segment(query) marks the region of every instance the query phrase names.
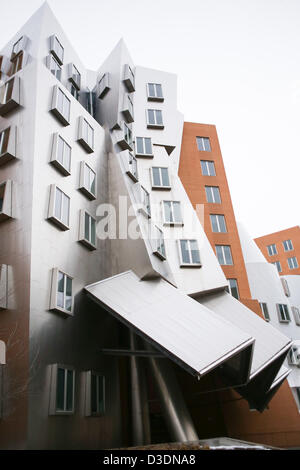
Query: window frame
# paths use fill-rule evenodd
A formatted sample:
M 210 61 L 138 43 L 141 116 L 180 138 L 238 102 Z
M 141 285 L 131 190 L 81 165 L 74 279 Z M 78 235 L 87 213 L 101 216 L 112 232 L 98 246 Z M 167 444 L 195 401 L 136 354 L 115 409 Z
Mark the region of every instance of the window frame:
M 259 303 L 261 310 L 262 313 L 265 320 L 265 321 L 270 322 L 271 318 L 270 316 L 268 307 L 266 302 L 259 302 Z
M 74 367 L 62 364 L 50 364 L 51 371 L 50 388 L 49 413 L 50 416 L 69 416 L 74 415 L 75 411 L 75 399 L 76 377 L 76 371 Z M 58 381 L 58 369 L 62 369 L 65 371 L 64 376 L 64 408 L 66 408 L 67 395 L 68 387 L 67 389 L 68 378 L 66 382 L 66 378 L 68 371 L 72 372 L 73 381 L 72 388 L 72 410 L 66 410 L 68 409 L 60 410 L 57 409 L 57 401 L 58 395 L 57 391 Z
M 210 220 L 213 234 L 214 233 L 228 233 L 226 221 L 225 216 L 224 214 L 209 214 L 210 216 Z M 223 219 L 225 230 L 221 230 L 221 227 L 219 219 L 220 217 L 223 218 Z M 213 224 L 212 217 L 215 217 L 216 223 L 218 230 L 214 230 L 214 226 Z
M 137 160 L 133 153 L 134 152 L 126 151 L 123 157 L 123 161 L 125 165 L 125 170 L 127 175 L 135 182 L 139 181 L 138 180 L 138 169 Z M 134 172 L 132 164 L 133 160 L 135 163 L 135 170 Z
M 96 222 L 96 218 L 93 216 L 91 214 L 88 210 L 84 209 L 80 209 L 79 214 L 80 219 L 79 228 L 79 236 L 78 241 L 92 251 L 97 249 L 97 239 Z M 86 214 L 89 218 L 89 223 L 90 239 L 86 239 L 85 226 L 85 222 Z M 92 238 L 91 234 L 92 228 L 92 220 L 94 221 L 95 225 L 95 243 L 92 242 Z
M 166 167 L 162 167 L 154 166 L 150 168 L 151 186 L 153 190 L 171 190 L 171 184 L 169 171 L 169 167 L 165 166 Z M 162 170 L 167 170 L 168 179 L 169 185 L 155 185 L 154 183 L 154 179 L 153 170 L 154 168 L 159 170 L 159 179 L 161 184 L 163 181 L 162 174 Z
M 111 82 L 110 75 L 108 72 L 105 72 L 97 82 L 97 93 L 98 99 L 103 99 L 110 90 L 111 88 L 110 80 Z
M 270 257 L 278 254 L 277 249 L 277 247 L 275 243 L 273 244 L 267 245 L 267 248 L 268 254 Z
M 64 48 L 61 43 L 58 39 L 56 35 L 55 34 L 50 37 L 50 53 L 53 54 L 61 66 L 62 64 L 63 66 L 64 52 Z M 62 52 L 62 57 L 60 57 L 56 49 L 56 43 L 58 43 L 61 48 Z
M 53 140 L 51 156 L 50 163 L 56 167 L 64 176 L 68 176 L 71 174 L 72 156 L 72 149 L 70 145 L 68 143 L 59 133 L 55 133 L 54 135 L 53 133 Z M 67 146 L 70 150 L 70 161 L 69 168 L 62 163 L 58 160 L 58 156 L 59 142 L 61 139 L 63 142 L 63 149 Z M 63 151 L 63 163 L 64 161 L 65 153 L 65 149 Z
M 134 92 L 135 90 L 135 73 L 134 73 L 132 68 L 129 64 L 125 64 L 124 67 L 123 78 L 123 82 L 129 92 Z
M 151 218 L 151 200 L 150 193 L 145 187 L 140 184 L 139 183 L 138 189 L 139 187 L 139 205 L 140 203 L 139 212 L 141 213 L 146 217 L 149 219 Z M 145 193 L 146 195 L 146 199 L 148 200 L 148 204 L 145 204 Z
M 300 364 L 300 360 L 299 347 L 297 346 L 292 346 L 289 351 L 287 355 L 287 360 L 289 365 L 295 366 L 299 366 Z
M 162 200 L 162 207 L 163 221 L 163 225 L 166 226 L 174 227 L 177 226 L 183 226 L 184 224 L 182 215 L 181 202 L 182 201 L 172 200 Z M 181 216 L 181 220 L 180 221 L 172 221 L 174 222 L 168 221 L 166 220 L 165 203 L 170 203 L 170 212 L 172 215 L 173 220 L 174 220 L 174 203 L 178 203 L 179 205 L 179 211 Z
M 215 163 L 213 160 L 200 160 L 200 164 L 202 175 L 203 176 L 216 176 L 216 172 Z M 209 163 L 213 164 L 214 174 L 211 174 L 210 172 L 210 168 L 208 164 Z M 207 174 L 204 173 L 203 168 L 203 163 L 207 164 L 205 165 L 207 170 Z
M 80 90 L 81 86 L 81 74 L 77 68 L 74 64 L 75 63 L 70 63 L 68 67 L 68 79 L 74 86 L 77 90 Z M 75 72 L 74 74 L 74 70 L 75 68 Z M 78 77 L 78 79 L 75 78 Z
M 2 85 L 0 87 L 0 116 L 3 116 L 15 109 L 21 106 L 20 83 L 20 76 L 15 75 L 8 80 Z M 12 83 L 10 92 L 8 91 L 11 83 Z M 8 99 L 8 94 L 10 95 Z
M 272 263 L 276 268 L 278 273 L 282 272 L 282 267 L 280 261 L 277 260 L 277 261 L 272 262 Z M 279 268 L 280 266 L 280 270 Z
M 291 308 L 295 322 L 296 325 L 299 326 L 300 326 L 300 309 L 299 307 L 291 306 Z
M 290 312 L 289 314 L 288 304 L 276 303 L 276 307 L 278 315 L 278 318 L 280 323 L 290 323 L 291 321 Z M 280 309 L 282 308 L 280 307 L 286 307 L 284 308 Z M 281 314 L 284 313 L 284 315 Z
M 52 222 L 56 225 L 62 230 L 65 231 L 70 229 L 71 202 L 71 198 L 57 185 L 55 184 L 51 184 L 50 187 L 50 193 L 48 215 L 47 220 L 51 221 Z M 55 213 L 56 213 L 56 191 L 58 190 L 61 192 L 63 196 L 69 200 L 68 211 L 68 223 L 65 223 L 63 220 L 58 218 Z M 61 213 L 63 214 L 64 212 L 64 205 L 65 203 L 63 201 L 65 200 L 62 196 L 62 202 Z
M 180 267 L 183 268 L 189 267 L 194 268 L 201 268 L 202 266 L 200 254 L 198 239 L 189 239 L 183 238 L 178 240 L 177 240 L 180 262 Z M 184 241 L 188 242 L 188 248 L 189 258 L 192 262 L 192 256 L 191 242 L 196 242 L 199 259 L 199 263 L 197 262 L 193 262 L 188 263 L 183 260 L 182 251 L 182 247 L 181 242 Z
M 106 376 L 99 372 L 93 370 L 85 371 L 85 416 L 94 417 L 100 417 L 106 415 Z M 93 375 L 97 377 L 97 379 L 101 378 L 102 381 L 103 406 L 103 410 L 99 410 L 99 397 L 97 397 L 97 410 L 95 413 L 92 409 L 92 377 Z M 98 393 L 99 385 L 99 380 L 97 380 L 96 385 L 96 390 Z
M 166 259 L 166 247 L 164 238 L 164 234 L 162 229 L 156 225 L 154 225 L 154 229 L 156 234 L 160 234 L 156 237 L 153 240 L 153 254 L 155 255 L 163 261 Z
M 0 311 L 8 309 L 8 301 L 9 289 L 8 280 L 9 266 L 5 264 L 0 264 Z M 0 411 L 1 411 L 1 407 L 0 406 Z
M 154 109 L 150 108 L 152 109 L 146 109 L 146 118 L 147 128 L 150 129 L 164 129 L 163 112 L 163 110 L 159 109 Z M 150 123 L 149 116 L 149 111 L 153 111 L 154 115 L 154 123 Z M 157 123 L 157 112 L 160 112 L 161 114 L 161 123 Z
M 85 161 L 81 161 L 80 164 L 80 178 L 79 187 L 78 189 L 87 197 L 91 200 L 95 200 L 97 197 L 97 174 L 95 170 L 87 163 Z M 86 178 L 85 179 L 86 168 L 95 175 L 95 193 L 93 193 L 90 189 L 85 186 Z
M 236 278 L 227 278 L 228 284 L 228 286 L 229 294 L 233 297 L 238 300 L 240 300 L 240 295 L 238 286 L 238 282 Z M 233 287 L 236 288 L 237 292 L 237 298 L 232 292 L 232 287 L 230 283 L 230 281 L 235 281 L 235 284 L 237 284 Z
M 4 192 L 2 200 L 2 207 L 0 207 L 0 222 L 13 218 L 13 181 L 11 180 L 5 180 L 1 182 L 0 183 L 0 191 L 3 186 L 4 186 Z
M 285 240 L 281 243 L 283 244 L 284 252 L 294 251 L 294 247 L 291 239 L 287 239 L 289 240 Z M 291 248 L 288 246 L 291 245 Z M 286 247 L 287 245 L 287 249 Z
M 57 267 L 52 268 L 51 280 L 51 284 L 50 301 L 49 310 L 62 314 L 65 317 L 73 316 L 74 300 L 74 288 L 73 283 L 74 277 L 71 276 L 63 270 Z M 63 274 L 64 278 L 64 284 L 63 301 L 64 307 L 58 305 L 58 292 L 59 273 Z M 65 308 L 66 304 L 67 279 L 71 279 L 71 291 L 72 289 L 71 298 L 71 310 Z
M 151 137 L 143 137 L 137 136 L 136 135 L 134 144 L 135 150 L 135 155 L 136 157 L 145 158 L 152 158 L 154 157 L 153 150 L 153 146 Z M 142 139 L 142 147 L 145 152 L 144 153 L 138 152 L 138 148 L 137 139 Z M 151 153 L 146 153 L 146 145 L 145 140 L 148 139 L 150 140 L 151 149 Z
M 298 269 L 299 268 L 299 264 L 296 256 L 292 256 L 294 257 L 287 258 L 287 263 L 290 270 Z M 292 264 L 292 268 L 291 266 Z
M 210 139 L 209 137 L 201 136 L 196 136 L 196 142 L 198 151 L 200 151 L 211 152 L 212 151 L 211 142 L 210 144 Z M 205 142 L 206 142 L 208 141 L 209 146 L 209 150 L 206 150 L 205 147 Z M 203 148 L 201 149 L 199 149 L 199 140 L 201 143 Z
M 52 75 L 59 81 L 61 82 L 62 71 L 62 67 L 54 56 L 50 53 L 47 57 L 46 59 L 46 63 L 47 67 Z M 54 74 L 51 67 L 52 65 L 52 61 L 53 61 L 56 67 L 55 73 Z M 59 74 L 56 73 L 59 72 Z
M 215 246 L 216 256 L 218 261 L 221 267 L 222 266 L 233 266 L 234 264 L 234 262 L 232 254 L 231 245 L 227 245 L 217 244 Z M 217 247 L 220 247 L 222 252 L 222 254 L 224 261 L 226 261 L 225 252 L 225 247 L 229 247 L 230 255 L 231 259 L 231 263 L 221 263 L 219 259 Z
M 212 204 L 221 204 L 222 202 L 221 194 L 219 186 L 209 186 L 205 185 L 205 191 L 206 199 L 207 203 Z M 216 201 L 215 194 L 212 188 L 214 188 L 218 190 L 218 193 L 219 201 Z M 213 200 L 211 201 L 208 200 L 208 195 L 207 190 L 210 189 L 211 196 L 213 196 L 211 199 Z
M 125 93 L 124 95 L 123 102 L 122 114 L 123 114 L 125 118 L 127 123 L 133 123 L 134 121 L 134 112 L 133 101 L 130 94 L 129 93 Z
M 94 152 L 95 148 L 95 130 L 84 116 L 80 116 L 79 118 L 78 127 L 78 136 L 77 140 L 81 145 L 89 154 Z M 89 141 L 89 132 L 91 131 L 92 138 L 92 142 Z M 87 133 L 88 139 L 87 141 L 86 139 L 86 133 Z M 87 128 L 87 132 L 85 130 L 85 126 Z
M 147 94 L 147 99 L 148 101 L 157 102 L 162 102 L 164 101 L 164 97 L 161 83 L 148 83 L 146 84 Z M 153 85 L 153 86 L 155 90 L 155 95 L 151 95 L 149 85 Z M 161 92 L 162 96 L 160 98 L 157 94 L 157 88 L 158 84 L 161 88 Z
M 17 159 L 17 126 L 12 125 L 7 127 L 0 131 L 0 165 L 4 164 L 11 160 Z M 3 150 L 3 142 L 5 142 L 5 146 Z M 6 138 L 6 143 L 5 141 Z
M 54 85 L 52 95 L 52 102 L 50 110 L 58 119 L 64 126 L 68 126 L 70 124 L 71 108 L 71 101 L 61 87 L 57 85 Z M 64 104 L 62 111 L 58 108 L 59 93 L 62 93 L 64 101 L 69 103 L 68 112 L 67 114 L 63 114 L 64 108 Z

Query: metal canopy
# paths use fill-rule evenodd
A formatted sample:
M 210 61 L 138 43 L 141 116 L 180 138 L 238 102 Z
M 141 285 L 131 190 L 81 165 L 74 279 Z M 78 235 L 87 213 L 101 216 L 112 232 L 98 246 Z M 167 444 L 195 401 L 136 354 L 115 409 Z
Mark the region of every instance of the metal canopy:
M 189 372 L 195 375 L 202 376 L 221 365 L 226 368 L 226 361 L 228 361 L 230 371 L 234 370 L 230 361 L 233 357 L 237 359 L 235 363 L 240 364 L 239 368 L 244 370 L 235 370 L 234 383 L 246 383 L 249 377 L 254 339 L 252 335 L 242 330 L 180 291 L 161 278 L 141 281 L 131 270 L 118 275 L 90 285 L 85 288 L 89 296 L 105 309 L 140 335 L 174 361 Z M 237 375 L 240 375 L 242 382 L 237 382 Z

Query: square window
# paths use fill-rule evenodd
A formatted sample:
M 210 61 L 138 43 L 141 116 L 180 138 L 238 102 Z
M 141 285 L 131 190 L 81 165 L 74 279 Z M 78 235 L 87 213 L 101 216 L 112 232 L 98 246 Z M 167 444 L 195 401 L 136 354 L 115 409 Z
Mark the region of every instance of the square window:
M 221 199 L 219 187 L 213 186 L 205 186 L 206 198 L 208 203 L 216 203 L 220 204 L 221 203 Z
M 106 399 L 105 388 L 105 378 L 103 375 L 93 371 L 87 371 L 86 374 L 86 416 L 100 416 L 105 414 L 105 403 Z
M 164 225 L 176 226 L 177 225 L 183 225 L 183 222 L 181 210 L 181 205 L 180 201 L 163 201 L 163 209 Z
M 99 99 L 103 99 L 109 91 L 111 89 L 110 80 L 110 74 L 108 73 L 104 73 L 106 74 L 103 74 L 98 82 L 97 89 L 97 95 Z
M 283 323 L 287 323 L 291 321 L 289 313 L 288 306 L 285 304 L 276 304 L 279 320 L 279 321 Z
M 135 144 L 135 153 L 136 157 L 149 157 L 153 158 L 153 150 L 152 145 L 151 138 L 147 137 L 136 137 Z
M 164 260 L 166 259 L 166 254 L 164 238 L 163 231 L 159 228 L 156 226 L 154 226 L 154 233 L 155 231 L 154 238 L 154 246 L 153 253 L 161 259 Z
M 88 165 L 84 162 L 81 162 L 80 175 L 80 181 L 79 190 L 85 194 L 90 200 L 92 200 L 96 199 L 97 184 L 96 183 L 96 172 Z
M 48 219 L 59 227 L 63 230 L 69 230 L 70 208 L 70 197 L 68 196 L 60 189 L 55 185 L 50 185 L 50 199 L 48 215 Z
M 92 127 L 85 118 L 81 117 L 79 119 L 79 130 L 78 141 L 88 153 L 90 153 L 94 152 L 94 130 Z
M 67 176 L 71 174 L 71 148 L 69 144 L 58 134 L 54 134 L 53 139 L 52 153 L 50 162 L 64 175 Z
M 164 100 L 162 89 L 162 85 L 161 84 L 153 83 L 148 83 L 147 86 L 147 93 L 148 101 L 150 101 L 163 102 Z
M 200 160 L 201 165 L 202 175 L 207 176 L 216 176 L 216 174 L 215 165 L 213 161 Z
M 79 237 L 79 241 L 91 250 L 95 250 L 96 248 L 96 219 L 89 214 L 86 210 L 81 210 L 80 213 L 80 222 Z
M 3 116 L 14 109 L 21 105 L 20 94 L 20 77 L 14 75 L 14 77 L 5 82 L 0 88 L 0 115 Z
M 261 311 L 262 311 L 265 321 L 270 321 L 270 317 L 267 304 L 268 303 L 260 302 Z
M 207 137 L 196 137 L 197 145 L 199 151 L 206 151 L 211 152 L 210 139 Z
M 182 267 L 201 267 L 200 255 L 197 240 L 193 240 L 181 239 L 179 242 L 180 265 Z
M 0 165 L 4 164 L 7 162 L 16 158 L 17 142 L 17 130 L 16 126 L 12 126 L 7 128 L 0 132 Z
M 56 364 L 51 365 L 51 381 L 50 398 L 49 415 L 70 415 L 74 414 L 75 404 L 75 371 L 72 367 Z
M 52 105 L 51 109 L 50 110 L 60 121 L 64 126 L 66 126 L 70 124 L 70 112 L 71 102 L 70 100 L 65 94 L 58 86 L 54 86 L 53 90 Z
M 217 245 L 215 246 L 216 250 L 216 254 L 220 265 L 233 265 L 233 263 L 231 251 L 231 247 L 227 245 Z
M 52 273 L 51 295 L 50 300 L 50 310 L 65 314 L 65 316 L 72 315 L 73 299 L 72 290 L 72 286 L 73 278 L 57 268 L 53 268 Z
M 124 77 L 123 81 L 126 87 L 129 92 L 134 92 L 135 90 L 135 78 L 133 70 L 128 64 L 125 64 L 124 69 Z
M 10 179 L 0 184 L 0 222 L 13 217 L 13 183 Z
M 216 233 L 226 233 L 227 231 L 227 229 L 224 215 L 212 214 L 210 214 L 211 225 L 212 227 L 212 231 Z
M 60 81 L 61 81 L 61 77 L 62 71 L 61 66 L 52 54 L 49 54 L 46 61 L 47 61 L 47 66 L 51 73 Z
M 147 112 L 147 128 L 156 129 L 162 129 L 164 128 L 162 114 L 162 110 L 150 109 L 149 109 L 145 112 Z
M 62 45 L 55 35 L 52 35 L 50 39 L 50 51 L 55 57 L 61 66 L 63 63 L 64 53 L 64 49 Z
M 152 167 L 151 169 L 151 173 L 152 189 L 167 189 L 167 190 L 171 189 L 169 175 L 168 168 L 166 167 Z
M 288 263 L 289 269 L 297 269 L 299 267 L 298 262 L 296 257 L 292 257 L 287 259 Z

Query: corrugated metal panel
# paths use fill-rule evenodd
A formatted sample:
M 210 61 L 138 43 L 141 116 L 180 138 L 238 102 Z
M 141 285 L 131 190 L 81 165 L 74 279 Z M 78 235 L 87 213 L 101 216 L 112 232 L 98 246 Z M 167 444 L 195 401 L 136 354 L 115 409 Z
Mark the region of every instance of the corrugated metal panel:
M 152 341 L 156 347 L 169 354 L 172 359 L 180 363 L 194 373 L 203 374 L 208 372 L 253 342 L 252 335 L 243 331 L 215 313 L 178 290 L 162 279 L 157 279 L 142 281 L 131 271 L 129 271 L 86 287 L 86 291 L 105 308 L 120 319 L 131 325 L 148 340 Z
M 221 293 L 209 295 L 198 300 L 202 305 L 206 306 L 223 319 L 225 319 L 251 336 L 255 338 L 255 344 L 250 378 L 252 378 L 277 357 L 290 348 L 291 344 L 291 340 L 242 304 L 225 291 Z

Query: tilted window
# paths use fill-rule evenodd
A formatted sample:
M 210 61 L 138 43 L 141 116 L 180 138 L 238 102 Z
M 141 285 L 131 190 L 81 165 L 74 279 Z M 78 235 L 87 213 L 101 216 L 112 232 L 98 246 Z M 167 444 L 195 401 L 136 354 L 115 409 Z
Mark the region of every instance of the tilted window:
M 96 173 L 89 165 L 84 162 L 81 162 L 80 173 L 80 183 L 79 187 L 80 191 L 84 193 L 90 200 L 96 199 Z
M 149 128 L 156 129 L 154 128 L 163 129 L 164 127 L 162 114 L 162 110 L 150 109 L 148 109 L 147 112 L 147 127 Z
M 287 240 L 283 241 L 284 252 L 285 251 L 292 251 L 294 248 L 291 240 Z
M 59 63 L 51 53 L 47 58 L 47 66 L 53 75 L 60 81 L 61 81 L 61 77 L 62 71 L 61 66 Z
M 296 346 L 292 346 L 288 353 L 287 357 L 289 365 L 299 365 L 300 361 L 300 351 L 298 347 Z
M 8 73 L 9 76 L 13 76 L 16 73 L 22 69 L 24 57 L 24 53 L 22 51 L 21 53 L 17 55 L 12 59 L 11 60 L 11 65 L 10 69 Z
M 51 163 L 58 168 L 60 172 L 66 176 L 71 174 L 71 148 L 69 144 L 58 134 L 54 134 L 53 139 L 53 143 L 51 159 Z
M 12 159 L 16 158 L 17 144 L 17 130 L 16 126 L 12 126 L 7 128 L 2 131 L 0 131 L 0 165 L 1 165 Z
M 21 105 L 20 94 L 20 77 L 15 76 L 4 83 L 0 88 L 0 115 L 3 116 L 14 109 Z
M 276 304 L 277 311 L 278 313 L 278 317 L 280 322 L 286 323 L 291 321 L 289 313 L 288 306 L 285 304 Z
M 297 307 L 291 306 L 293 307 L 291 307 L 295 322 L 297 326 L 300 326 L 300 309 Z
M 205 186 L 205 189 L 207 201 L 209 203 L 216 203 L 220 204 L 221 203 L 221 199 L 219 187 L 215 186 Z
M 70 210 L 70 197 L 66 195 L 66 194 L 54 184 L 50 186 L 50 199 L 48 215 L 48 219 L 57 225 L 63 230 L 69 230 Z
M 64 53 L 64 49 L 62 45 L 55 35 L 52 35 L 50 39 L 50 51 L 55 57 L 61 66 L 63 63 Z
M 147 86 L 147 93 L 148 101 L 155 101 L 160 102 L 164 101 L 163 93 L 162 90 L 162 86 L 161 84 L 153 83 L 148 83 Z
M 91 250 L 95 250 L 96 248 L 96 219 L 89 214 L 86 210 L 80 210 L 80 220 L 79 237 L 79 241 Z
M 263 302 L 260 302 L 260 304 L 261 310 L 266 321 L 270 321 L 270 317 L 268 309 L 267 303 Z
M 69 79 L 78 90 L 80 90 L 81 84 L 81 74 L 73 63 L 72 62 L 69 66 L 68 71 Z
M 200 161 L 201 165 L 202 174 L 205 176 L 216 176 L 216 174 L 215 165 L 213 161 L 210 161 L 202 160 Z
M 283 278 L 281 278 L 281 281 L 284 292 L 287 297 L 290 297 L 290 292 L 287 280 Z
M 220 265 L 233 265 L 233 263 L 231 251 L 231 247 L 228 245 L 217 245 L 215 246 L 216 250 L 216 254 Z
M 289 269 L 297 269 L 299 267 L 298 262 L 296 257 L 292 257 L 287 259 L 288 263 Z
M 138 156 L 145 157 L 149 157 L 153 158 L 153 150 L 152 145 L 151 138 L 147 137 L 136 137 L 135 144 L 135 154 L 138 158 Z
M 133 71 L 131 67 L 127 64 L 125 64 L 124 69 L 124 77 L 123 81 L 126 87 L 129 92 L 134 92 L 135 90 L 135 76 Z
M 150 218 L 151 216 L 151 208 L 150 197 L 149 193 L 143 186 L 139 186 L 139 191 L 140 195 L 139 196 L 139 200 L 141 205 L 140 210 L 144 215 Z
M 73 367 L 56 364 L 51 365 L 51 381 L 50 398 L 49 415 L 71 415 L 74 413 L 75 405 L 75 371 Z
M 105 414 L 105 402 L 106 398 L 105 393 L 105 377 L 99 373 L 91 371 L 87 371 L 86 374 L 86 413 L 85 411 L 86 416 L 100 416 Z
M 7 181 L 0 183 L 0 222 L 13 217 L 13 183 L 11 180 L 7 180 Z
M 78 141 L 85 149 L 88 153 L 92 153 L 94 150 L 94 130 L 87 120 L 81 116 L 79 119 L 79 128 Z
M 28 37 L 24 35 L 14 43 L 11 56 L 11 61 L 15 57 L 21 53 L 25 51 L 28 43 Z
M 277 270 L 279 273 L 283 271 L 282 270 L 281 263 L 278 261 L 274 261 L 276 262 L 271 263 L 276 266 Z
M 103 99 L 109 91 L 111 89 L 110 80 L 110 74 L 108 73 L 104 73 L 106 74 L 103 74 L 98 82 L 97 89 L 97 95 L 99 99 Z
M 169 172 L 167 167 L 153 167 L 151 168 L 151 172 L 152 188 L 155 189 L 171 189 L 170 183 Z
M 236 279 L 232 278 L 230 279 L 226 279 L 228 280 L 229 288 L 229 292 L 232 296 L 238 300 L 239 300 L 240 296 L 239 295 L 238 284 Z
M 164 225 L 183 225 L 183 222 L 181 210 L 181 205 L 180 201 L 163 201 L 163 207 Z
M 212 227 L 212 231 L 216 233 L 226 233 L 227 231 L 227 229 L 224 215 L 216 214 L 210 214 L 211 225 Z
M 191 240 L 181 239 L 179 241 L 180 267 L 188 266 L 201 267 L 200 254 L 197 240 Z
M 138 173 L 137 160 L 133 154 L 131 152 L 127 151 L 128 152 L 125 152 L 124 160 L 125 164 L 126 172 L 131 178 L 134 182 L 137 182 L 138 180 Z
M 53 90 L 52 105 L 51 109 L 50 110 L 61 122 L 64 126 L 66 126 L 70 124 L 70 113 L 71 101 L 66 95 L 58 86 L 54 86 Z
M 50 302 L 50 309 L 68 315 L 72 315 L 73 299 L 72 288 L 73 278 L 64 272 L 57 268 L 53 268 L 52 273 L 51 293 Z
M 123 107 L 122 112 L 127 122 L 131 123 L 134 122 L 134 118 L 133 103 L 131 96 L 129 94 L 125 94 L 124 97 Z
M 211 152 L 210 139 L 207 137 L 196 137 L 197 145 L 199 151 L 206 151 Z
M 132 147 L 133 143 L 132 138 L 132 131 L 131 124 L 127 125 L 124 121 L 120 131 L 117 131 L 117 144 L 124 150 L 128 150 L 132 151 Z
M 166 254 L 164 238 L 163 231 L 159 228 L 156 226 L 154 226 L 154 232 L 155 232 L 153 244 L 154 244 L 153 251 L 153 253 L 161 259 L 163 260 L 166 259 Z
M 276 244 L 270 244 L 272 245 L 268 245 L 267 248 L 269 256 L 273 256 L 273 255 L 277 254 L 277 249 Z

